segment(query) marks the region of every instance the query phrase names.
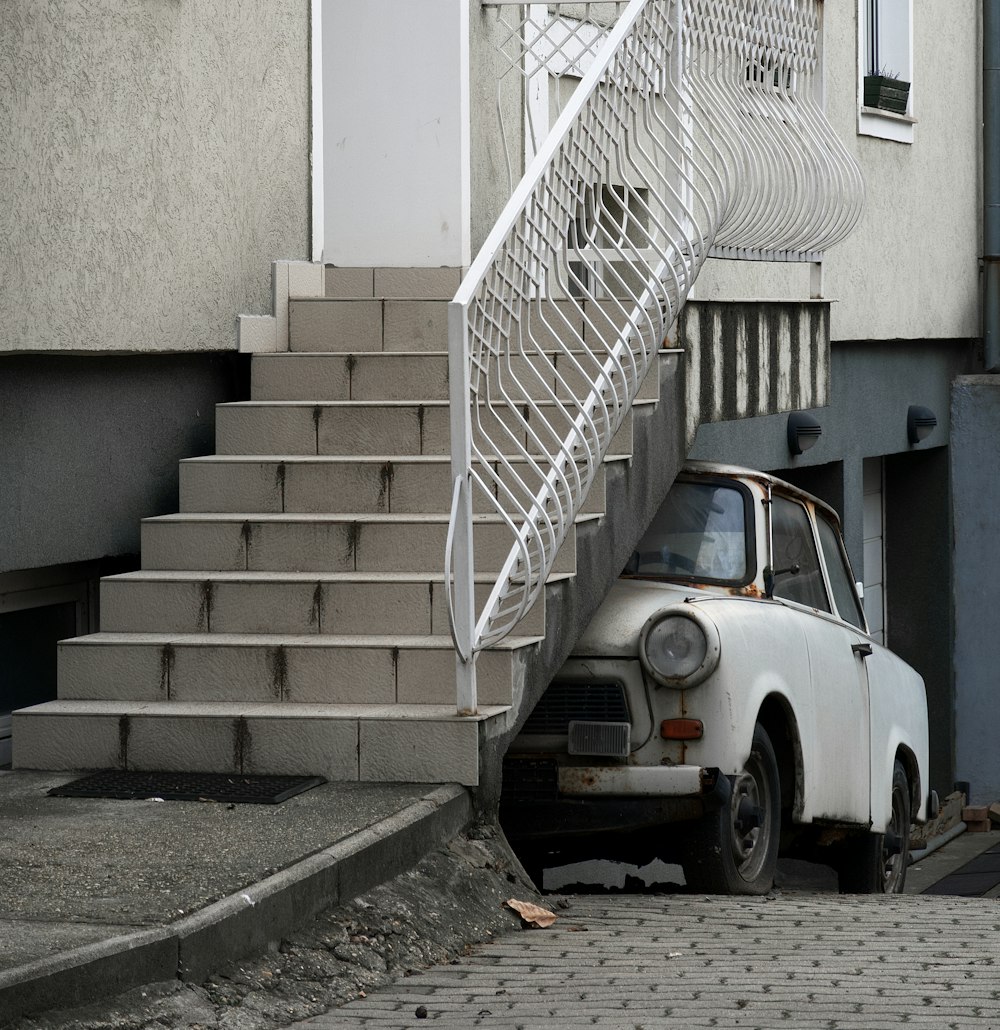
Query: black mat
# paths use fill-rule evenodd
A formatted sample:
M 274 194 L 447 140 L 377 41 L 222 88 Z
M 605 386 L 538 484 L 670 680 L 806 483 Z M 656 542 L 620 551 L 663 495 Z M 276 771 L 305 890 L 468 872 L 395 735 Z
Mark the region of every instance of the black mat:
M 164 800 L 186 800 L 240 803 L 276 804 L 325 782 L 322 777 L 161 772 L 127 772 L 111 770 L 96 773 L 49 790 L 47 795 L 61 797 L 131 799 L 160 798 Z
M 1000 847 L 995 847 L 974 858 L 921 893 L 931 895 L 947 895 L 965 897 L 975 897 L 982 896 L 1000 883 Z

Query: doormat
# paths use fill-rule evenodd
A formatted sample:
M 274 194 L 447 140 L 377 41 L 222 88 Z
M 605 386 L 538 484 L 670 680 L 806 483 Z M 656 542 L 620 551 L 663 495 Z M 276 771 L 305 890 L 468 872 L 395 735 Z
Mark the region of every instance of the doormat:
M 260 804 L 276 804 L 326 782 L 323 777 L 162 772 L 132 772 L 110 770 L 98 772 L 47 791 L 49 796 L 64 797 L 121 799 L 129 800 L 151 799 Z

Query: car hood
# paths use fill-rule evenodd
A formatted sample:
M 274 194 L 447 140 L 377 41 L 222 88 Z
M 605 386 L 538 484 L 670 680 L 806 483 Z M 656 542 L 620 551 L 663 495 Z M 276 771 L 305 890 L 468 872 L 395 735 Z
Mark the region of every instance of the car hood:
M 638 642 L 640 630 L 650 616 L 664 607 L 690 599 L 706 599 L 719 596 L 717 592 L 686 585 L 638 579 L 618 579 L 572 651 L 572 656 L 638 656 Z

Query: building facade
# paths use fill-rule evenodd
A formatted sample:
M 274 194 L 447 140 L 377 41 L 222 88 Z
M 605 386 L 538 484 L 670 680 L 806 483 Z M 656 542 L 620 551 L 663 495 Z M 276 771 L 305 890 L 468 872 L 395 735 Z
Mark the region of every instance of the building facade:
M 249 10 L 218 0 L 206 6 L 99 3 L 96 10 L 23 0 L 9 5 L 0 25 L 0 55 L 13 73 L 0 94 L 13 162 L 4 172 L 10 202 L 0 214 L 5 274 L 0 282 L 0 418 L 6 519 L 0 529 L 0 647 L 5 657 L 0 712 L 0 765 L 9 754 L 12 710 L 55 698 L 55 640 L 99 628 L 97 577 L 138 568 L 138 519 L 176 510 L 177 459 L 213 451 L 214 404 L 249 397 L 248 351 L 280 349 L 288 337 L 289 289 L 274 282 L 276 260 L 314 261 L 341 268 L 467 267 L 474 258 L 579 72 L 570 65 L 528 78 L 505 50 L 511 5 L 442 0 L 415 5 L 284 0 Z M 945 793 L 957 777 L 990 801 L 1000 789 L 1000 761 L 977 733 L 996 706 L 981 650 L 988 600 L 965 603 L 991 525 L 980 509 L 1000 479 L 989 445 L 990 382 L 956 378 L 983 372 L 980 339 L 982 20 L 972 0 L 854 0 L 821 6 L 823 71 L 817 82 L 828 120 L 865 178 L 865 208 L 854 233 L 814 261 L 707 260 L 671 342 L 690 354 L 706 332 L 698 314 L 717 304 L 829 305 L 828 379 L 821 390 L 788 389 L 785 403 L 735 419 L 724 403 L 703 413 L 689 456 L 774 470 L 837 507 L 873 631 L 924 675 L 932 716 L 932 786 Z M 574 27 L 590 17 L 594 39 L 622 13 L 622 4 L 529 5 L 543 22 L 553 11 Z M 876 107 L 865 82 L 881 72 L 910 84 L 902 112 Z M 796 455 L 789 447 L 788 407 L 806 411 L 823 429 L 813 446 Z

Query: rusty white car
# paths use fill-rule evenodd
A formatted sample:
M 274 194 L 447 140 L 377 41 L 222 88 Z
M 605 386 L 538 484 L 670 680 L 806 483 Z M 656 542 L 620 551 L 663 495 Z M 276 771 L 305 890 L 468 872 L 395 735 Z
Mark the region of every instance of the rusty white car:
M 900 892 L 904 885 L 911 825 L 936 815 L 937 797 L 928 787 L 928 729 L 924 684 L 918 673 L 870 636 L 834 510 L 818 499 L 765 473 L 714 464 L 687 464 L 571 656 L 521 728 L 505 760 L 501 817 L 510 838 L 536 874 L 549 851 L 560 846 L 578 856 L 646 853 L 679 860 L 690 888 L 713 893 L 759 894 L 771 890 L 779 850 L 833 865 L 843 892 Z

